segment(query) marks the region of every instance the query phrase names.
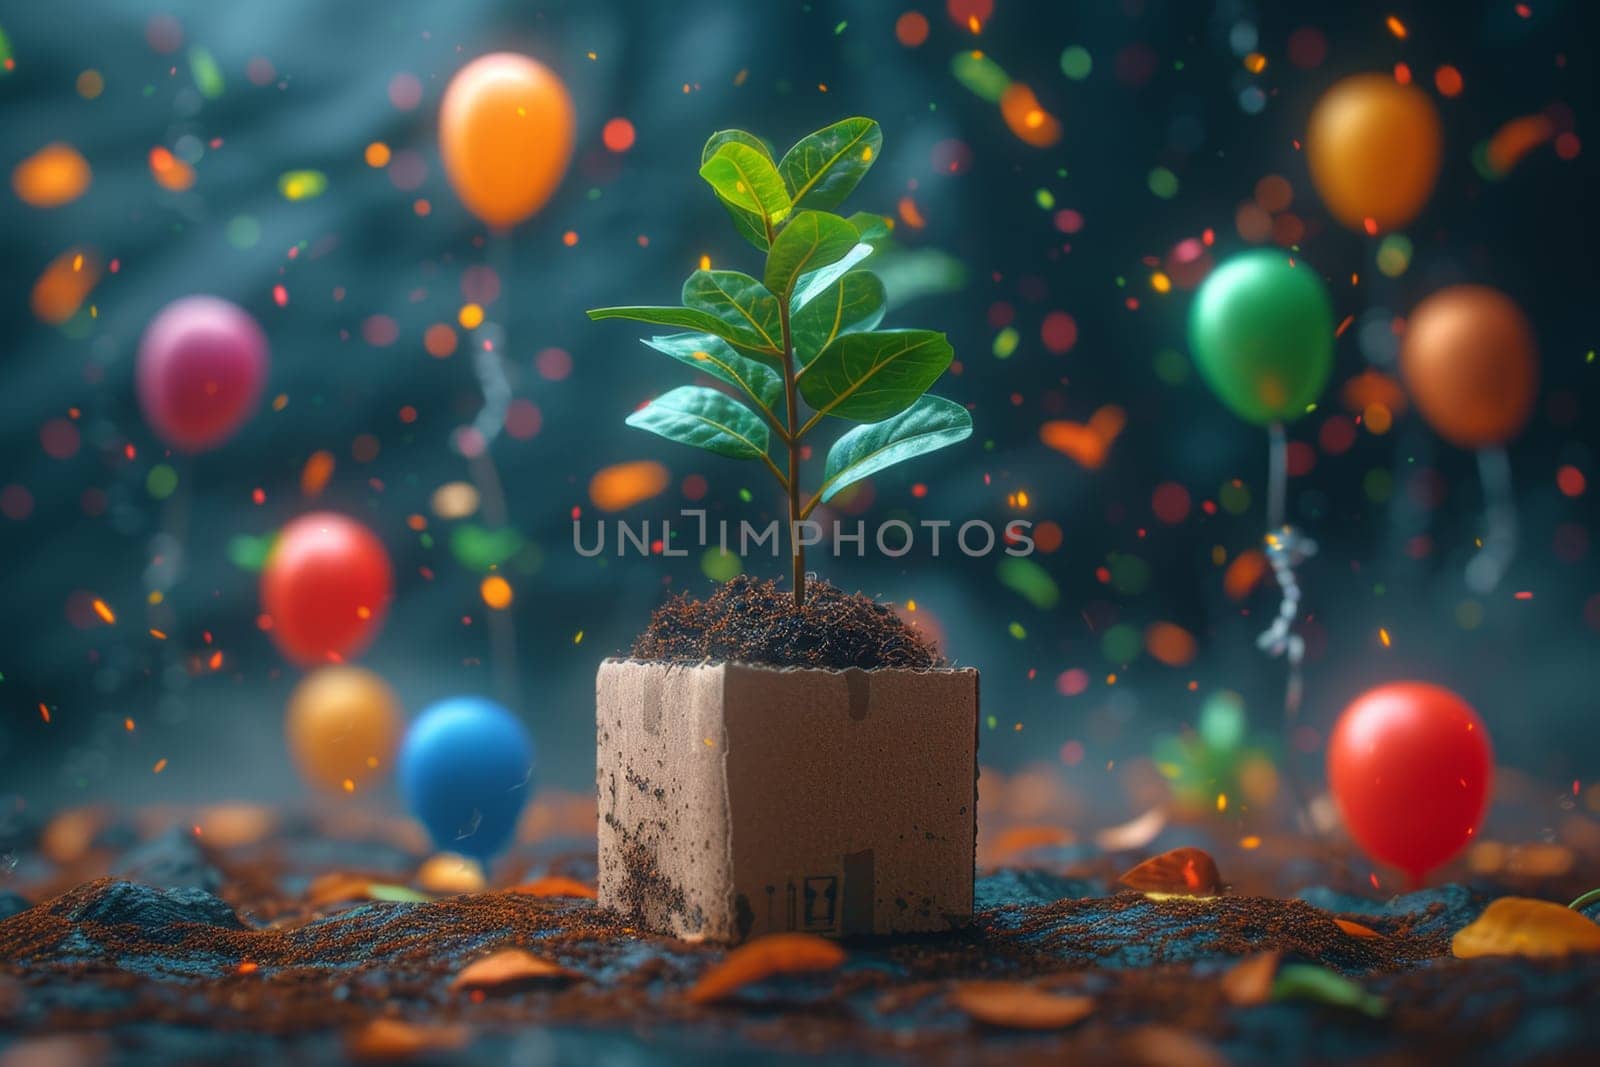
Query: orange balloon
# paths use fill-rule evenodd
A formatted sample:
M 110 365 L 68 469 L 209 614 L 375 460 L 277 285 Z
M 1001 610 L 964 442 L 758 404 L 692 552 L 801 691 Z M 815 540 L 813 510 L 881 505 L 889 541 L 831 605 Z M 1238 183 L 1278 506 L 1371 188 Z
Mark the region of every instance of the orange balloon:
M 1515 303 L 1503 293 L 1486 286 L 1460 285 L 1435 292 L 1415 308 L 1406 325 L 1399 361 L 1403 378 L 1424 420 L 1443 438 L 1463 448 L 1476 448 L 1505 443 L 1525 425 L 1534 405 L 1539 373 L 1536 343 L 1530 324 Z
M 380 677 L 367 670 L 349 665 L 319 668 L 296 687 L 287 706 L 286 733 L 291 756 L 302 776 L 311 784 L 332 792 L 356 792 L 387 775 L 404 729 L 396 695 Z
M 465 208 L 493 227 L 509 227 L 531 216 L 547 202 L 562 180 L 574 146 L 575 114 L 567 88 L 551 70 L 530 58 L 515 53 L 495 53 L 478 58 L 457 72 L 448 86 L 440 109 L 440 146 L 447 177 Z
M 1308 165 L 1316 188 L 1331 213 L 1346 226 L 1362 232 L 1385 232 L 1407 224 L 1421 211 L 1432 192 L 1441 164 L 1442 134 L 1439 116 L 1430 98 L 1416 86 L 1398 84 L 1390 75 L 1373 73 L 1351 76 L 1330 87 L 1313 109 L 1307 134 Z

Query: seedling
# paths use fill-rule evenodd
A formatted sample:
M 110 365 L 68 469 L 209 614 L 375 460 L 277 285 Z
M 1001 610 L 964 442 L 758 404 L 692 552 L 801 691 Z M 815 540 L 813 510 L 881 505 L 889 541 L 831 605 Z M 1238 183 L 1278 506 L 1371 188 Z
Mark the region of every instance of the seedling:
M 689 330 L 643 343 L 730 386 L 732 392 L 697 386 L 676 387 L 627 417 L 626 424 L 725 456 L 762 462 L 787 495 L 795 606 L 805 604 L 805 562 L 797 525 L 846 487 L 897 463 L 970 437 L 971 415 L 960 405 L 925 392 L 952 362 L 953 351 L 944 334 L 916 329 L 876 329 L 885 313 L 885 287 L 873 272 L 858 266 L 888 232 L 883 218 L 869 213 L 834 214 L 880 154 L 882 134 L 875 120 L 848 118 L 803 138 L 776 162 L 763 141 L 741 129 L 716 132 L 706 143 L 699 172 L 720 198 L 740 234 L 767 257 L 761 279 L 735 270 L 695 270 L 683 284 L 680 307 L 611 307 L 589 310 L 590 319 L 621 318 Z M 821 485 L 809 497 L 801 491 L 801 455 L 809 436 L 827 416 L 861 424 L 841 435 L 827 452 Z M 780 456 L 768 454 L 775 435 Z

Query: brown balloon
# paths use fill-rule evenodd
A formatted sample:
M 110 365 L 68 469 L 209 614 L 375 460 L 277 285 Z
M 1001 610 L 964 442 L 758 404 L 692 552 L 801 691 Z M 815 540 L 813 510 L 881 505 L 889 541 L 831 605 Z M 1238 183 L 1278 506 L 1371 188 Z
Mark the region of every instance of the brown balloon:
M 1315 105 L 1307 131 L 1307 158 L 1313 181 L 1328 210 L 1342 223 L 1353 230 L 1381 233 L 1406 225 L 1421 211 L 1431 194 L 1440 168 L 1442 152 L 1442 130 L 1437 111 L 1428 95 L 1413 85 L 1400 85 L 1391 75 L 1374 73 L 1351 76 L 1333 85 Z
M 1487 286 L 1463 285 L 1439 290 L 1416 307 L 1407 322 L 1400 355 L 1401 374 L 1424 420 L 1443 438 L 1461 447 L 1473 449 L 1502 444 L 1522 430 L 1532 411 L 1538 384 L 1538 354 L 1532 328 L 1519 307 L 1506 295 Z

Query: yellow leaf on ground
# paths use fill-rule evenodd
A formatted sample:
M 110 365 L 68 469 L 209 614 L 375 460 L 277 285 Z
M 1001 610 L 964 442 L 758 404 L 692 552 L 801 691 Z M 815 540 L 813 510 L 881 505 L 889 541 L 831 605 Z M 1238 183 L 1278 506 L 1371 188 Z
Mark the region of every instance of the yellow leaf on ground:
M 1452 940 L 1452 954 L 1459 958 L 1494 956 L 1559 957 L 1575 953 L 1600 951 L 1600 926 L 1580 913 L 1552 902 L 1528 898 L 1504 897 L 1492 902 L 1478 919 L 1455 934 Z
M 687 997 L 691 1003 L 704 1004 L 723 999 L 744 987 L 774 975 L 831 970 L 841 965 L 847 956 L 837 943 L 810 934 L 786 933 L 759 938 L 733 950 L 720 962 L 709 969 L 689 991 Z
M 476 860 L 449 852 L 442 852 L 429 857 L 419 868 L 414 879 L 415 885 L 428 892 L 443 895 L 456 895 L 480 892 L 486 887 L 486 878 L 482 867 Z
M 582 977 L 581 973 L 518 948 L 511 948 L 498 951 L 474 961 L 461 970 L 452 981 L 450 987 L 452 991 L 501 989 L 543 981 L 571 981 Z
M 1123 885 L 1144 892 L 1199 896 L 1214 896 L 1222 890 L 1222 880 L 1214 861 L 1208 853 L 1198 848 L 1186 847 L 1172 850 L 1146 860 L 1121 876 L 1119 880 Z
M 957 986 L 950 998 L 955 1005 L 975 1021 L 994 1027 L 1027 1030 L 1055 1030 L 1072 1025 L 1093 1013 L 1095 1002 L 1091 997 L 1054 993 L 1023 982 L 1001 981 L 967 981 Z

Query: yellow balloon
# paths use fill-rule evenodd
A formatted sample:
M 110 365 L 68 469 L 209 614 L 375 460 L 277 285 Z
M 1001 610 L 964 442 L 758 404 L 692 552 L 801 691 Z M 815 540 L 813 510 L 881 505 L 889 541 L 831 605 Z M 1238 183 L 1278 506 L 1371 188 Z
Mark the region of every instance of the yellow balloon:
M 404 728 L 397 698 L 387 684 L 373 672 L 354 666 L 331 666 L 318 669 L 298 685 L 290 697 L 286 719 L 286 733 L 290 753 L 303 778 L 313 785 L 336 793 L 358 792 L 373 785 L 388 773 Z
M 550 69 L 528 57 L 512 53 L 495 53 L 476 59 L 454 75 L 442 100 L 439 120 L 440 148 L 447 177 L 465 207 L 491 226 L 506 228 L 526 219 L 541 208 L 559 186 L 574 147 L 575 113 L 566 87 Z
M 1442 133 L 1438 114 L 1430 98 L 1416 86 L 1399 84 L 1390 75 L 1373 73 L 1351 76 L 1337 83 L 1320 98 L 1311 115 L 1306 144 L 1309 168 L 1316 188 L 1331 213 L 1346 226 L 1362 232 L 1381 233 L 1406 225 L 1422 210 L 1432 192 L 1441 165 Z

